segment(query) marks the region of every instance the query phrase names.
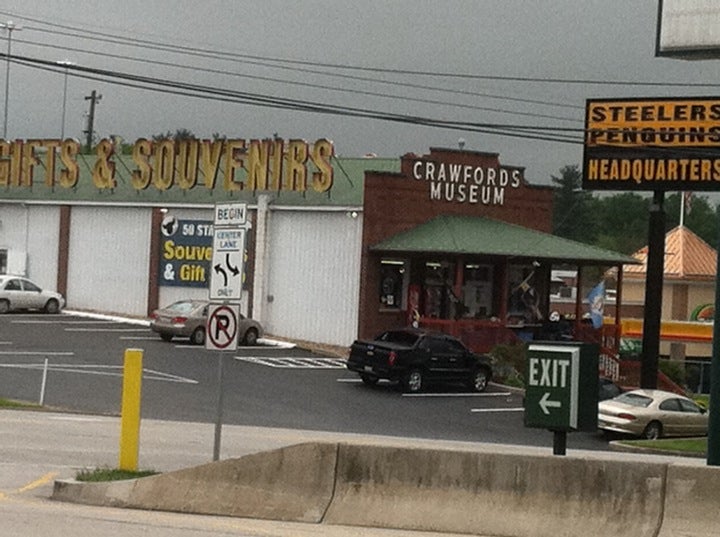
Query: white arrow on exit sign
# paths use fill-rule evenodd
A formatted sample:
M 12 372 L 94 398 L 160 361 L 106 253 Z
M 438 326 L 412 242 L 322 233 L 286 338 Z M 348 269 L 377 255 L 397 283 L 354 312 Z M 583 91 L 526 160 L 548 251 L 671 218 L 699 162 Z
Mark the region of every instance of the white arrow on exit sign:
M 539 402 L 540 407 L 544 414 L 549 415 L 549 408 L 561 408 L 561 402 L 554 400 L 549 400 L 550 394 L 549 392 L 545 392 L 543 396 Z

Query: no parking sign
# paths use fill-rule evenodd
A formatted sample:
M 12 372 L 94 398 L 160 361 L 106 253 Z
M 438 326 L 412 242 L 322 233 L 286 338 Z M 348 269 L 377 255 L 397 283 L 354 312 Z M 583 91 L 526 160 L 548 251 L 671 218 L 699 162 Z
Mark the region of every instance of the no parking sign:
M 213 304 L 209 304 L 208 317 L 206 328 L 206 349 L 211 350 L 237 350 L 239 309 L 239 305 Z

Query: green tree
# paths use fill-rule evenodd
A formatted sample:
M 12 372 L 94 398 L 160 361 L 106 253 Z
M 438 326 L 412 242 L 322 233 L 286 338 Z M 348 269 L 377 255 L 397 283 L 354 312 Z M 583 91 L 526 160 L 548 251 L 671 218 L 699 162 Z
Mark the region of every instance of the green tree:
M 649 213 L 651 198 L 632 192 L 623 192 L 615 195 L 596 198 L 594 224 L 596 231 L 596 246 L 622 253 L 631 254 L 647 244 L 648 237 Z
M 554 194 L 553 225 L 553 233 L 559 236 L 578 241 L 592 244 L 595 239 L 592 210 L 594 205 L 591 192 L 582 191 L 582 175 L 578 165 L 567 165 L 559 170 L 561 176 L 552 176 L 551 181 L 556 187 Z
M 190 130 L 183 128 L 176 130 L 174 134 L 172 131 L 168 131 L 165 133 L 161 133 L 153 135 L 152 138 L 153 141 L 159 141 L 171 139 L 178 141 L 181 140 L 193 140 L 198 138 Z
M 705 196 L 696 193 L 692 193 L 689 204 L 685 206 L 684 215 L 684 226 L 689 229 L 709 244 L 712 248 L 717 248 L 718 232 L 718 220 L 716 214 L 717 207 L 713 207 Z M 668 231 L 679 225 L 680 215 L 681 209 L 680 205 L 683 201 L 683 196 L 681 192 L 666 195 L 664 207 L 666 214 L 666 230 Z

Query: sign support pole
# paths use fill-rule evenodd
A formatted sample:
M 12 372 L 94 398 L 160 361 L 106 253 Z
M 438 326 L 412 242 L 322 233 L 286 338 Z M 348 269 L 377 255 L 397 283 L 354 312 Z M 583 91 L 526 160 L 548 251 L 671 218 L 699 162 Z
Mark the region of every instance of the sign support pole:
M 223 418 L 223 356 L 224 356 L 223 352 L 219 352 L 218 357 L 217 382 L 217 399 L 216 418 L 214 434 L 213 461 L 215 462 L 219 460 L 220 456 L 221 439 Z
M 715 319 L 713 329 L 713 337 L 710 378 L 710 405 L 709 412 L 708 435 L 707 466 L 720 466 L 720 403 L 720 369 L 720 319 Z M 718 253 L 717 272 L 715 286 L 715 312 L 720 312 L 720 237 L 718 243 Z M 718 227 L 720 230 L 720 212 L 716 212 L 716 217 L 718 220 Z
M 567 441 L 567 433 L 564 431 L 553 430 L 553 455 L 558 455 L 562 456 L 566 455 Z
M 664 192 L 655 190 L 649 216 L 649 231 L 644 313 L 640 388 L 653 389 L 657 388 L 658 363 L 664 267 L 665 239 L 665 215 L 663 206 Z

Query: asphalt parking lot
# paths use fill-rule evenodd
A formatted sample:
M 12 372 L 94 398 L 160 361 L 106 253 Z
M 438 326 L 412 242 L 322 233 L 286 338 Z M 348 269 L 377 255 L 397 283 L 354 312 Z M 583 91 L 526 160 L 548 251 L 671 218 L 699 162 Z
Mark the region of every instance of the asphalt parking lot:
M 436 386 L 420 394 L 404 394 L 396 385 L 382 381 L 375 387 L 364 386 L 356 375 L 346 370 L 342 358 L 286 345 L 241 346 L 234 352 L 209 351 L 181 340 L 165 343 L 141 321 L 90 317 L 67 312 L 61 315 L 13 314 L 0 316 L 0 397 L 45 403 L 49 407 L 106 415 L 119 414 L 124 350 L 137 347 L 143 350 L 142 418 L 214 423 L 218 417 L 219 361 L 223 361 L 222 422 L 235 425 L 289 428 L 359 434 L 377 434 L 407 437 L 552 447 L 552 435 L 546 431 L 524 428 L 522 396 L 502 386 L 492 386 L 485 394 L 468 393 L 461 387 Z M 569 435 L 568 449 L 607 449 L 607 444 L 599 434 L 576 433 Z

